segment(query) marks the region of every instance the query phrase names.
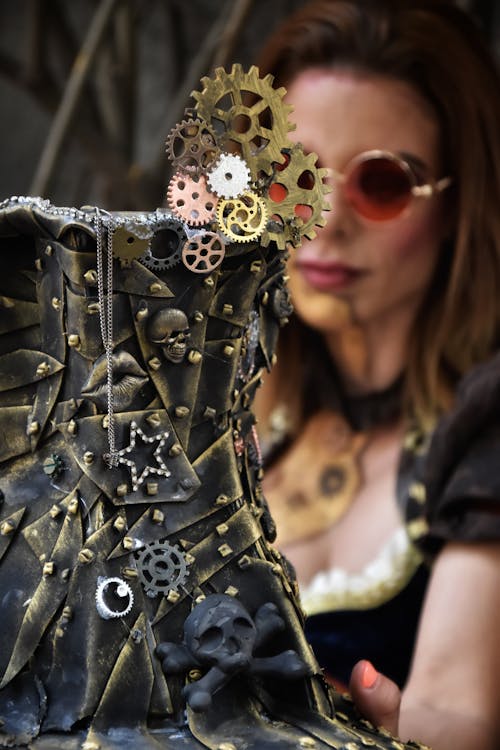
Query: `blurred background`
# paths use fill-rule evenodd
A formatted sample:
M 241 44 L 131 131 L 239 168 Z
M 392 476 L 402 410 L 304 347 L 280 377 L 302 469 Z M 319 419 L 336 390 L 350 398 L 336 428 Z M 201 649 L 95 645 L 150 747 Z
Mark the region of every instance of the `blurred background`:
M 200 78 L 220 65 L 230 68 L 235 61 L 247 66 L 255 62 L 265 39 L 282 19 L 306 0 L 15 0 L 0 0 L 1 17 L 0 36 L 0 200 L 13 195 L 40 195 L 61 206 L 99 205 L 110 210 L 150 210 L 164 204 L 165 188 L 170 176 L 164 141 L 171 127 L 182 118 L 185 106 L 191 106 L 190 91 L 200 88 Z M 462 0 L 458 3 L 476 17 L 495 52 L 500 44 L 500 4 L 495 0 Z

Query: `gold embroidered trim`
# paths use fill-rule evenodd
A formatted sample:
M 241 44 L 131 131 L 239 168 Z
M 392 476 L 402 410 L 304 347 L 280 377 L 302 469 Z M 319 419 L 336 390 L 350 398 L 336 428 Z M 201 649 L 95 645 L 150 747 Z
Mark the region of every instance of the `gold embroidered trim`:
M 405 528 L 401 527 L 383 548 L 377 558 L 366 566 L 360 574 L 350 574 L 338 568 L 318 573 L 310 584 L 301 591 L 301 605 L 306 614 L 310 615 L 339 610 L 349 609 L 358 610 L 369 609 L 382 605 L 401 592 L 408 583 L 423 560 L 422 555 L 409 539 Z

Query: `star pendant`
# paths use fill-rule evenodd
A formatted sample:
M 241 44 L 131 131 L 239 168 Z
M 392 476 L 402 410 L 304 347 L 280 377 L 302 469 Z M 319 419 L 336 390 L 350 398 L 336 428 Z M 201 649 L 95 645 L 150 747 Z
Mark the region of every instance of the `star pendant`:
M 122 464 L 128 467 L 131 475 L 132 491 L 136 491 L 148 476 L 152 474 L 165 477 L 169 477 L 171 473 L 164 461 L 161 452 L 169 435 L 168 431 L 161 432 L 153 436 L 147 437 L 138 425 L 134 420 L 130 425 L 130 444 L 116 453 L 116 465 Z M 158 444 L 153 454 L 158 466 L 152 466 L 146 465 L 140 474 L 137 468 L 136 461 L 128 457 L 135 449 L 137 436 L 145 443 L 149 444 L 158 441 Z

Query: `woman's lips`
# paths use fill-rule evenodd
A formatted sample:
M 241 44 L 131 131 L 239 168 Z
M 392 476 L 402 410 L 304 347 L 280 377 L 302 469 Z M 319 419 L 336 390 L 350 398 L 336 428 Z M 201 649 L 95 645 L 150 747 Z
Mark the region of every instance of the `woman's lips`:
M 337 263 L 308 260 L 296 260 L 296 268 L 310 286 L 322 291 L 339 291 L 348 287 L 365 275 L 365 272 L 343 264 Z

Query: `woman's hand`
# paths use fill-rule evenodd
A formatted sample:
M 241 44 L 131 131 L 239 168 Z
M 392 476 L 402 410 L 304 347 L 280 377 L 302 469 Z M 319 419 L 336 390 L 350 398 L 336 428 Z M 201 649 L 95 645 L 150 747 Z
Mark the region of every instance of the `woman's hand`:
M 401 693 L 398 687 L 394 682 L 377 671 L 369 661 L 363 660 L 356 664 L 352 672 L 349 685 L 349 691 L 359 712 L 374 725 L 378 727 L 383 727 L 396 736 L 398 733 L 399 715 L 401 700 Z

